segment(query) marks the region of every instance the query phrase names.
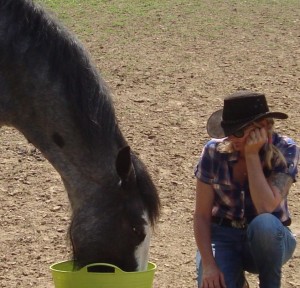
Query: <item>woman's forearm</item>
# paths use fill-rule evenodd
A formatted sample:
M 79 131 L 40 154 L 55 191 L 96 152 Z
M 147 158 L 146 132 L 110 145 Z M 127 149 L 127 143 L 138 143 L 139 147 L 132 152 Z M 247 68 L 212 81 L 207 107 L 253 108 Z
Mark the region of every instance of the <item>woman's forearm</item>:
M 263 170 L 258 153 L 256 154 L 251 154 L 245 155 L 246 162 L 248 175 L 249 187 L 252 200 L 256 209 L 259 214 L 269 212 L 269 213 L 274 211 L 278 204 L 278 201 L 274 194 L 274 193 L 269 184 L 263 172 Z
M 194 217 L 194 234 L 197 246 L 200 252 L 202 261 L 203 267 L 208 266 L 215 265 L 215 262 L 212 250 L 211 243 L 211 241 L 210 220 L 195 214 Z

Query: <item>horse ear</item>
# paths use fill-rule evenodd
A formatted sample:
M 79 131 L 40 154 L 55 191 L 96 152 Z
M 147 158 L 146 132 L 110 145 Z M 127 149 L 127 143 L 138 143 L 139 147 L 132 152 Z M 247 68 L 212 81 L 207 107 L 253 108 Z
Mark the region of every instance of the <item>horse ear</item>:
M 133 171 L 133 167 L 131 159 L 131 151 L 129 146 L 126 146 L 122 148 L 118 153 L 116 161 L 116 169 L 118 174 L 121 179 L 122 183 L 124 181 L 128 181 L 130 176 Z

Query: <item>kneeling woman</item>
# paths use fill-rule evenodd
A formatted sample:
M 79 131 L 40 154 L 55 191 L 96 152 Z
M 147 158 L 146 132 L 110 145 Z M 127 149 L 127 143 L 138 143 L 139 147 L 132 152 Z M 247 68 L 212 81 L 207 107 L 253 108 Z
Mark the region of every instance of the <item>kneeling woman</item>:
M 299 150 L 294 141 L 273 131 L 274 118 L 281 119 L 288 118 L 286 114 L 279 112 L 270 112 L 264 94 L 247 91 L 239 91 L 225 98 L 223 109 L 217 111 L 212 114 L 207 123 L 207 130 L 209 135 L 214 138 L 207 143 L 203 149 L 199 162 L 195 170 L 197 180 L 196 191 L 196 203 L 194 217 L 194 232 L 197 245 L 198 287 L 216 287 L 239 288 L 244 287 L 246 281 L 244 275 L 245 271 L 258 274 L 261 288 L 276 288 L 281 286 L 281 268 L 291 258 L 296 246 L 296 241 L 289 228 L 291 220 L 287 204 L 287 199 L 290 188 L 296 177 L 299 157 Z

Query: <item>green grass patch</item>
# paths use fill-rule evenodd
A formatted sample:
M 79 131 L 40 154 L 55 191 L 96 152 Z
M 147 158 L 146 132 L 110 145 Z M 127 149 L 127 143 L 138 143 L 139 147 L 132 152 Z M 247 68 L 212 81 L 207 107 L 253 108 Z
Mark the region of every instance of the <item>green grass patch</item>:
M 195 0 L 191 1 L 185 0 L 38 0 L 38 1 L 55 12 L 60 19 L 84 38 L 95 31 L 101 33 L 101 37 L 107 39 L 108 37 L 125 35 L 133 38 L 143 30 L 144 34 L 153 35 L 159 35 L 167 30 L 173 33 L 177 33 L 184 37 L 184 34 L 205 37 L 208 39 L 213 39 L 223 35 L 229 27 L 250 30 L 261 22 L 267 23 L 263 28 L 269 29 L 268 22 L 278 22 L 287 27 L 295 24 L 293 21 L 293 17 L 289 17 L 289 13 L 281 13 L 282 10 L 288 10 L 292 11 L 300 6 L 300 0 L 291 0 L 287 1 L 279 0 L 226 1 L 220 0 L 207 0 L 203 1 Z

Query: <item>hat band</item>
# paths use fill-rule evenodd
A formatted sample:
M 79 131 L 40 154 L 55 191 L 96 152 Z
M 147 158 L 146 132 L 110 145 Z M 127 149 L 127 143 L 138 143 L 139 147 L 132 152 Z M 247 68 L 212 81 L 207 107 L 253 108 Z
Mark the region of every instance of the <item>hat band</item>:
M 238 124 L 240 123 L 247 122 L 253 120 L 262 115 L 264 115 L 267 113 L 259 113 L 261 114 L 254 115 L 250 117 L 240 119 L 236 120 L 222 120 L 221 123 L 222 128 L 223 126 L 224 125 Z

